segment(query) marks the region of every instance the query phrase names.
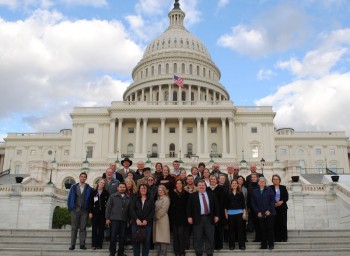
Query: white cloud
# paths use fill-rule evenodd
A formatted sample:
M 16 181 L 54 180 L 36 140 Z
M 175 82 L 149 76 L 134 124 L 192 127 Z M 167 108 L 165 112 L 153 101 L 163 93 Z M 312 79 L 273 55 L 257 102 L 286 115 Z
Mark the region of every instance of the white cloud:
M 264 12 L 248 25 L 241 24 L 231 28 L 231 31 L 221 36 L 218 40 L 218 44 L 224 47 L 230 48 L 234 51 L 253 57 L 260 57 L 272 53 L 285 51 L 294 46 L 298 45 L 304 41 L 309 34 L 308 28 L 306 22 L 308 18 L 298 6 L 283 2 L 283 3 Z
M 123 81 L 119 78 L 129 77 L 132 69 L 142 56 L 142 49 L 131 40 L 120 22 L 116 21 L 92 20 L 80 20 L 72 21 L 65 19 L 60 13 L 45 11 L 38 11 L 27 19 L 13 22 L 0 20 L 0 54 L 1 58 L 0 67 L 0 91 L 4 96 L 0 102 L 0 123 L 7 123 L 9 117 L 15 127 L 19 120 L 23 126 L 28 126 L 29 131 L 56 131 L 69 124 L 69 114 L 74 106 L 83 105 L 87 102 L 91 105 L 109 105 L 112 100 L 121 100 L 124 91 L 129 81 Z
M 218 2 L 218 6 L 219 10 L 220 8 L 224 8 L 225 6 L 229 4 L 230 0 L 219 0 Z
M 247 28 L 241 25 L 233 27 L 231 33 L 221 36 L 218 41 L 219 45 L 229 48 L 243 54 L 254 56 L 259 55 L 266 51 L 267 47 L 267 39 L 265 33 L 262 31 Z
M 272 78 L 272 77 L 276 75 L 271 69 L 260 69 L 257 74 L 257 79 L 260 80 L 268 80 Z
M 142 40 L 143 42 L 147 42 L 162 33 L 166 29 L 169 24 L 169 20 L 166 14 L 173 8 L 174 0 L 139 0 L 135 6 L 136 15 L 128 15 L 124 18 L 129 22 L 130 29 L 133 33 L 133 37 L 137 40 Z M 184 11 L 186 15 L 185 22 L 186 26 L 190 27 L 201 20 L 201 13 L 197 9 L 198 0 L 188 0 L 180 2 L 180 8 Z
M 30 7 L 33 8 L 38 8 L 47 9 L 55 5 L 62 4 L 72 6 L 87 6 L 100 7 L 107 6 L 108 4 L 106 0 L 55 0 L 57 1 L 51 0 L 0 0 L 0 6 L 2 5 L 6 6 L 11 9 L 17 9 L 21 8 L 26 9 Z
M 330 72 L 331 68 L 336 64 L 347 51 L 344 47 L 341 49 L 332 51 L 324 52 L 320 50 L 311 51 L 307 53 L 302 62 L 299 61 L 293 58 L 288 61 L 282 61 L 276 64 L 279 68 L 288 70 L 298 77 L 302 77 L 313 76 L 320 77 Z
M 310 130 L 323 131 L 321 130 L 330 131 L 341 130 L 346 131 L 349 135 L 350 129 L 350 119 L 348 118 L 347 111 L 350 99 L 350 72 L 343 74 L 331 74 L 318 79 L 298 80 L 281 87 L 273 94 L 261 99 L 256 102 L 257 105 L 272 105 L 277 113 L 275 121 L 277 127 L 292 127 L 300 131 Z

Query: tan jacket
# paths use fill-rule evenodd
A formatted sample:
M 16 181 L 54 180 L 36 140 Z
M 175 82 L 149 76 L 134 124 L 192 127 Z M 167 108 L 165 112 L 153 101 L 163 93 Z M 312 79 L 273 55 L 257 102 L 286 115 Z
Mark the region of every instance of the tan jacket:
M 170 226 L 169 222 L 168 211 L 170 203 L 170 200 L 168 196 L 161 196 L 163 197 L 158 197 L 158 198 L 155 203 L 155 216 L 153 224 L 153 242 L 156 243 L 170 243 Z

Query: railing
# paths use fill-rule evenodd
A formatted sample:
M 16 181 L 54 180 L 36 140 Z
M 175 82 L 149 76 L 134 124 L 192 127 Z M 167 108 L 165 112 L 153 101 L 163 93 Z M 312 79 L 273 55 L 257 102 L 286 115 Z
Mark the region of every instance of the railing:
M 134 154 L 121 154 L 121 157 L 124 158 L 133 158 L 134 156 Z
M 147 154 L 147 158 L 158 158 L 159 156 L 159 154 L 155 153 L 150 153 L 152 154 Z
M 333 175 L 338 174 L 344 174 L 344 168 L 331 168 L 333 169 L 325 168 L 302 168 L 301 171 L 302 174 L 317 174 L 324 175 L 329 174 Z
M 10 174 L 10 169 L 8 169 L 2 172 L 0 172 L 0 177 Z
M 177 158 L 178 156 L 178 154 L 172 153 L 164 155 L 167 157 L 165 158 Z

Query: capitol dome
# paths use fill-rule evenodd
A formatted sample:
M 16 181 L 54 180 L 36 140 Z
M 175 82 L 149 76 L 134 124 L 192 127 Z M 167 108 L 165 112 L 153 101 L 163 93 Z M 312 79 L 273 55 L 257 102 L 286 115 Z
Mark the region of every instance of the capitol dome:
M 174 8 L 168 13 L 169 21 L 169 26 L 164 33 L 153 40 L 147 47 L 142 58 L 132 71 L 133 82 L 126 90 L 123 97 L 124 101 L 145 101 L 149 102 L 172 101 L 215 101 L 229 100 L 229 94 L 219 81 L 221 76 L 220 71 L 213 61 L 205 45 L 195 36 L 188 31 L 184 26 L 185 13 L 180 8 L 178 1 L 175 1 Z M 174 75 L 178 76 L 182 78 L 185 86 L 179 91 L 173 80 Z

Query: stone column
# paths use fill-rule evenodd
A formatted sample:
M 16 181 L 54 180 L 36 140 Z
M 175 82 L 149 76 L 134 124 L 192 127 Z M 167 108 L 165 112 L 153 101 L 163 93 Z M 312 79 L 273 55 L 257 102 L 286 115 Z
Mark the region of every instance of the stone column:
M 150 86 L 150 94 L 149 99 L 151 103 L 153 100 L 153 88 L 154 87 Z
M 192 86 L 190 85 L 187 87 L 189 88 L 188 91 L 188 100 L 186 101 L 190 102 L 190 105 L 192 100 L 191 97 L 191 92 L 192 94 L 191 89 Z
M 180 87 L 178 87 L 178 101 L 179 103 L 182 102 L 182 88 Z
M 109 156 L 112 157 L 114 153 L 115 147 L 114 149 L 115 137 L 115 123 L 116 119 L 114 118 L 113 117 L 110 121 L 109 139 L 109 148 L 108 153 L 109 151 Z M 119 136 L 118 138 L 118 143 L 119 141 Z M 119 134 L 119 129 L 118 132 Z
M 118 118 L 118 127 L 117 142 L 117 149 L 119 152 L 118 154 L 122 152 L 121 142 L 122 136 L 122 128 L 123 118 Z
M 161 143 L 160 156 L 158 157 L 162 158 L 165 158 L 165 120 L 167 120 L 163 117 L 159 119 L 161 119 Z
M 200 156 L 198 155 L 202 153 L 201 148 L 201 133 L 200 135 L 201 131 L 201 118 L 196 118 L 197 124 L 197 155 Z
M 203 118 L 204 122 L 204 135 L 203 133 L 204 141 L 204 148 L 203 153 L 207 156 L 209 157 L 208 146 L 208 118 L 204 117 L 206 118 Z
M 179 156 L 179 158 L 181 157 L 182 159 L 183 151 L 183 147 L 182 143 L 183 139 L 183 118 L 179 118 L 178 121 L 179 119 L 179 148 L 181 151 L 181 156 Z
M 198 97 L 197 101 L 200 101 L 201 100 L 200 95 L 200 86 L 196 87 L 198 88 L 198 96 L 196 97 Z
M 234 118 L 229 118 L 229 144 L 230 142 L 229 148 L 231 156 L 236 157 L 235 147 L 234 143 L 235 139 L 234 140 L 235 132 L 235 125 L 233 119 Z
M 168 96 L 169 102 L 171 102 L 173 101 L 173 99 L 172 86 L 173 85 L 169 84 L 169 98 Z
M 162 85 L 159 85 L 159 101 L 163 101 L 162 92 Z
M 206 88 L 206 101 L 210 101 L 209 90 L 210 89 Z
M 148 120 L 147 118 L 143 118 L 143 139 L 142 150 L 142 154 L 146 156 L 147 158 L 147 146 L 146 148 L 147 140 L 147 124 Z
M 136 135 L 135 148 L 135 152 L 136 154 L 140 153 L 140 146 L 139 148 L 140 142 L 140 124 L 141 118 L 137 117 L 139 118 L 136 118 Z
M 223 158 L 227 153 L 227 149 L 226 134 L 226 118 L 221 118 L 222 124 L 222 152 Z

